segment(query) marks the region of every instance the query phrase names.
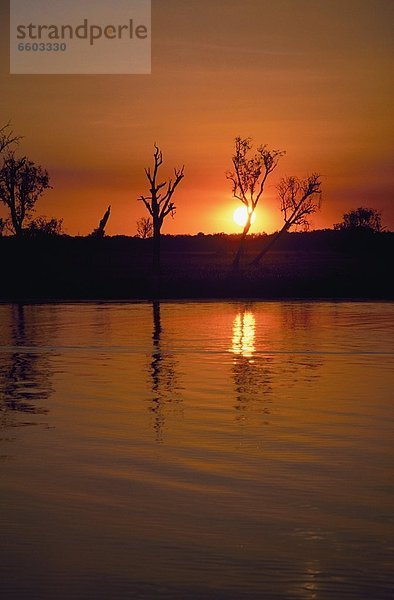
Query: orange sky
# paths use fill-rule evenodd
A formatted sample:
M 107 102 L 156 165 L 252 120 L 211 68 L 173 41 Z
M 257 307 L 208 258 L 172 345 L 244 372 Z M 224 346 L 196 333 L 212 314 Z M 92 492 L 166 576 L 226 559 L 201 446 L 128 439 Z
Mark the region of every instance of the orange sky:
M 49 170 L 53 188 L 39 201 L 37 213 L 64 218 L 64 229 L 71 234 L 91 232 L 109 203 L 113 208 L 107 234 L 135 234 L 137 219 L 145 214 L 143 205 L 135 199 L 146 190 L 143 168 L 151 162 L 153 141 L 159 143 L 164 153 L 164 172 L 184 163 L 186 176 L 176 195 L 177 214 L 164 225 L 164 233 L 230 232 L 239 231 L 231 216 L 237 205 L 224 172 L 230 167 L 234 136 L 240 135 L 287 151 L 277 170 L 270 179 L 253 230 L 270 232 L 281 224 L 274 187 L 282 175 L 303 176 L 315 170 L 322 174 L 324 191 L 322 212 L 313 219 L 314 228 L 331 227 L 346 210 L 362 205 L 382 209 L 384 225 L 394 229 L 392 134 L 392 24 L 394 20 L 394 3 L 390 0 L 187 0 L 152 0 L 152 75 L 58 76 L 9 75 L 8 1 L 0 0 L 0 71 L 1 123 L 11 120 L 15 131 L 24 136 L 20 150 Z

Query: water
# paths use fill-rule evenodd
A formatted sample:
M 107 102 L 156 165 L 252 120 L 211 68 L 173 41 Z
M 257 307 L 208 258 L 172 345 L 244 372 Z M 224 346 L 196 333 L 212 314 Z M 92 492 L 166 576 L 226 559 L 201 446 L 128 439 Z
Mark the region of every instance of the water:
M 393 597 L 392 405 L 394 341 L 394 304 L 277 302 L 265 303 L 208 303 L 0 305 L 0 597 L 8 600 L 251 599 L 381 599 Z

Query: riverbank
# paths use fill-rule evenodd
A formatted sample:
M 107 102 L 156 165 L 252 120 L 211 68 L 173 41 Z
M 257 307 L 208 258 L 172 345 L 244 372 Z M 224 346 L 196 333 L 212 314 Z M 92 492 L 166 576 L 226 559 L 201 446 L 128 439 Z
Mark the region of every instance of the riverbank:
M 243 266 L 238 273 L 231 272 L 231 262 L 237 239 L 233 236 L 173 236 L 163 239 L 162 268 L 159 292 L 152 274 L 152 260 L 150 240 L 117 237 L 94 240 L 87 238 L 61 238 L 20 241 L 8 238 L 0 238 L 0 250 L 2 269 L 0 300 L 7 301 L 40 300 L 149 299 L 158 295 L 162 298 L 175 299 L 206 298 L 247 298 L 270 299 L 281 298 L 390 299 L 394 298 L 391 272 L 393 241 L 393 234 L 388 234 L 373 246 L 334 245 L 331 235 L 324 238 L 307 234 L 290 234 L 278 249 L 267 254 L 258 269 L 248 265 L 262 241 L 256 237 L 251 239 L 246 251 Z

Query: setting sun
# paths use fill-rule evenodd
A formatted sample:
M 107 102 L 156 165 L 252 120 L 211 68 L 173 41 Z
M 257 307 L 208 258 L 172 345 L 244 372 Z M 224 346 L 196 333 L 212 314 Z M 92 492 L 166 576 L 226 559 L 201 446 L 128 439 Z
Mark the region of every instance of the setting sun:
M 247 221 L 248 213 L 246 206 L 241 206 L 236 209 L 233 214 L 233 219 L 235 223 L 241 227 L 244 227 Z M 254 223 L 256 218 L 254 213 L 253 213 L 251 218 L 251 222 Z

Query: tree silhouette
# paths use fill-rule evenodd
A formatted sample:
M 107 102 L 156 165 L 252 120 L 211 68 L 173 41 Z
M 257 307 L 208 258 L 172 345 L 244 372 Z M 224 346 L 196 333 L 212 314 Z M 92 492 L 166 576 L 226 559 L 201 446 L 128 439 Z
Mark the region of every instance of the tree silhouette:
M 371 208 L 360 207 L 356 209 L 344 214 L 342 222 L 334 225 L 334 229 L 339 230 L 350 230 L 361 229 L 376 232 L 382 231 L 381 214 L 379 211 Z
M 138 237 L 142 239 L 146 239 L 152 237 L 153 230 L 153 226 L 152 221 L 149 217 L 141 217 L 137 222 L 137 237 Z
M 26 234 L 31 238 L 52 237 L 59 236 L 63 234 L 63 220 L 52 217 L 39 216 L 29 223 L 28 227 L 25 230 Z
M 254 155 L 250 157 L 249 154 L 252 148 L 252 142 L 251 138 L 245 138 L 237 137 L 235 140 L 235 150 L 232 158 L 233 170 L 227 172 L 226 176 L 232 183 L 232 192 L 234 197 L 242 202 L 246 208 L 247 212 L 247 219 L 242 234 L 239 246 L 233 261 L 233 270 L 238 269 L 244 248 L 245 239 L 250 229 L 253 215 L 264 190 L 264 186 L 268 177 L 276 167 L 280 158 L 284 155 L 284 151 L 274 150 L 269 150 L 266 145 L 260 145 Z
M 9 208 L 11 221 L 10 223 L 13 233 L 17 236 L 23 235 L 23 228 L 25 221 L 29 219 L 34 211 L 36 202 L 46 189 L 50 188 L 48 173 L 25 156 L 20 158 L 15 157 L 14 152 L 9 152 L 5 158 L 2 166 L 0 170 L 0 200 Z
M 7 148 L 13 144 L 18 142 L 20 138 L 19 136 L 14 136 L 11 128 L 10 121 L 0 128 L 0 157 L 4 153 Z M 0 238 L 3 234 L 3 233 L 7 226 L 7 220 L 0 218 Z
M 0 154 L 2 154 L 7 148 L 13 144 L 18 142 L 21 136 L 14 136 L 10 123 L 9 122 L 0 128 Z
M 105 235 L 105 228 L 109 219 L 111 211 L 111 206 L 108 206 L 108 207 L 102 218 L 99 223 L 99 226 L 95 229 L 93 231 L 90 235 L 90 237 L 99 238 L 99 239 L 104 237 Z
M 155 143 L 154 148 L 154 162 L 153 169 L 146 167 L 145 172 L 150 185 L 150 195 L 146 196 L 141 195 L 139 198 L 145 205 L 152 219 L 153 227 L 153 267 L 156 274 L 160 272 L 160 248 L 161 228 L 165 219 L 169 214 L 174 215 L 176 208 L 173 199 L 174 192 L 181 181 L 184 177 L 184 166 L 180 169 L 174 168 L 174 179 L 166 180 L 159 182 L 158 177 L 159 170 L 163 162 L 163 153 Z
M 309 216 L 320 209 L 321 201 L 321 187 L 320 174 L 314 173 L 302 180 L 294 176 L 283 178 L 277 187 L 284 224 L 281 229 L 277 232 L 269 242 L 255 258 L 252 262 L 252 265 L 257 266 L 262 258 L 285 232 L 289 231 L 292 226 L 300 227 L 306 230 L 309 228 Z

